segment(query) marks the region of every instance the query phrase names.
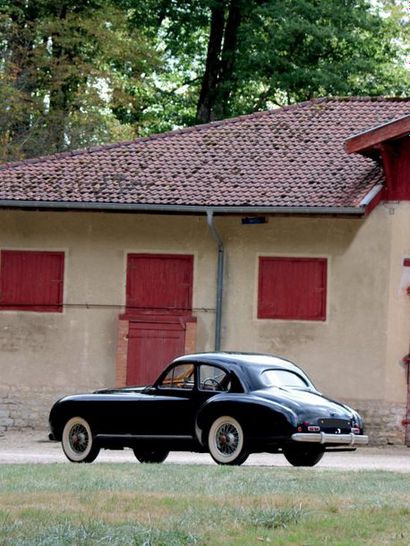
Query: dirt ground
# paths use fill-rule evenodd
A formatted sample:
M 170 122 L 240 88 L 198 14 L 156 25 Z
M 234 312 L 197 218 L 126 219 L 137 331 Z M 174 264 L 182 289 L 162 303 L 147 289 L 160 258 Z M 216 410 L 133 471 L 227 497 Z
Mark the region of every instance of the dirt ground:
M 7 432 L 0 437 L 0 464 L 49 463 L 69 463 L 62 452 L 60 443 L 49 442 L 46 431 L 28 431 L 26 432 Z M 410 449 L 405 447 L 391 446 L 382 448 L 376 447 L 363 447 L 354 452 L 344 453 L 327 453 L 319 464 L 318 468 L 326 468 L 346 470 L 386 470 L 410 473 Z M 176 464 L 215 464 L 208 454 L 182 453 L 172 452 L 167 459 L 167 463 Z M 245 465 L 258 466 L 286 467 L 290 465 L 281 454 L 255 454 L 250 456 Z M 113 462 L 121 463 L 128 462 L 134 462 L 138 464 L 131 450 L 126 449 L 122 451 L 111 451 L 103 450 L 97 459 L 96 463 Z

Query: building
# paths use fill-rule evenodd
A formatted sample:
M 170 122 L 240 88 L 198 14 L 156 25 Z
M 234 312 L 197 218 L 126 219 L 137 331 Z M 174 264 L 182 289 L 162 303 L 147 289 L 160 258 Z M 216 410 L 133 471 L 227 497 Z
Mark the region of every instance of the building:
M 47 426 L 48 408 L 59 395 L 107 386 L 150 382 L 167 361 L 179 353 L 218 349 L 266 352 L 285 355 L 302 365 L 322 391 L 357 408 L 366 418 L 372 443 L 403 443 L 410 427 L 405 427 L 409 405 L 407 356 L 410 336 L 410 182 L 410 99 L 318 99 L 297 105 L 121 143 L 14 163 L 0 166 L 0 429 Z

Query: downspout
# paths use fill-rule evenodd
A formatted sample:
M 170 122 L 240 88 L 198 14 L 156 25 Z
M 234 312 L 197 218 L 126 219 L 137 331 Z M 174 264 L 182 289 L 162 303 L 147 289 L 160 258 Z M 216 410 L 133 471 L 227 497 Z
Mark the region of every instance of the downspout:
M 220 351 L 221 347 L 221 336 L 222 314 L 223 293 L 224 271 L 224 245 L 219 233 L 214 224 L 213 210 L 207 210 L 207 221 L 209 229 L 213 237 L 217 244 L 218 251 L 217 268 L 217 277 L 216 300 L 215 336 L 214 351 Z

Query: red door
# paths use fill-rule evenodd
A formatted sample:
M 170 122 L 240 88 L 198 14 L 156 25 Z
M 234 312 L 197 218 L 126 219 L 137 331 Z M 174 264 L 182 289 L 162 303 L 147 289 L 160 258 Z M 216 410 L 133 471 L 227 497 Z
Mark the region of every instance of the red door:
M 140 385 L 151 384 L 167 364 L 178 355 L 184 354 L 185 344 L 185 322 L 192 314 L 193 256 L 188 255 L 148 254 L 129 254 L 127 268 L 126 313 L 129 323 L 127 367 L 127 385 Z
M 185 338 L 185 329 L 179 322 L 175 323 L 146 323 L 130 322 L 128 340 L 128 355 L 127 378 L 127 385 L 147 385 L 152 384 L 167 363 L 184 352 Z
M 403 423 L 405 427 L 405 445 L 409 447 L 410 447 L 410 362 L 407 358 L 407 407 L 406 416 Z

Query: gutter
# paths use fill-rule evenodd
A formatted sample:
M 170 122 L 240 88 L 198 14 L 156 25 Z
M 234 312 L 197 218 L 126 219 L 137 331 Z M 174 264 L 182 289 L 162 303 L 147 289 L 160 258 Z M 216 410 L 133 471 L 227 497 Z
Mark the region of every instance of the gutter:
M 378 184 L 368 192 L 368 193 L 362 200 L 359 205 L 359 206 L 364 208 L 369 205 L 372 200 L 379 194 L 384 187 L 382 184 Z
M 217 244 L 218 253 L 217 262 L 217 277 L 216 300 L 215 338 L 214 350 L 218 352 L 221 348 L 221 338 L 222 316 L 223 291 L 224 275 L 224 253 L 225 255 L 224 245 L 219 233 L 213 222 L 214 216 L 212 210 L 207 210 L 207 224 L 212 235 Z
M 162 205 L 152 204 L 118 203 L 74 202 L 49 201 L 9 200 L 0 200 L 0 208 L 26 208 L 33 209 L 99 211 L 134 212 L 188 213 L 207 214 L 210 210 L 214 215 L 223 214 L 274 214 L 297 215 L 340 215 L 363 216 L 365 212 L 361 202 L 361 207 L 295 207 L 265 206 L 222 206 L 190 205 Z

